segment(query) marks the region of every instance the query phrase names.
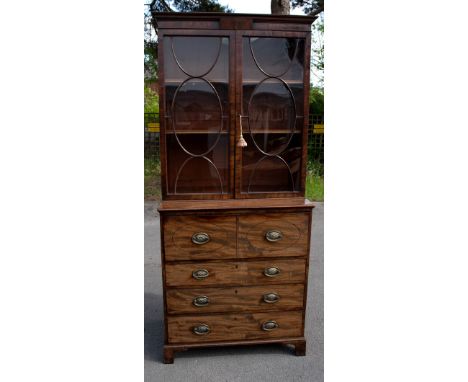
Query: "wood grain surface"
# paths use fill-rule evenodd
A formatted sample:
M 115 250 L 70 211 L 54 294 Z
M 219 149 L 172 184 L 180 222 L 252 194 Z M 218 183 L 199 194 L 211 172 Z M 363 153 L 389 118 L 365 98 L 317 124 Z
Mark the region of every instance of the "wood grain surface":
M 213 201 L 209 200 L 199 200 L 195 201 L 191 200 L 166 200 L 162 201 L 158 210 L 160 213 L 186 211 L 228 210 L 257 209 L 278 209 L 299 208 L 312 209 L 315 205 L 307 199 L 301 198 L 277 198 L 273 199 L 237 199 Z
M 236 218 L 233 216 L 169 216 L 164 219 L 163 224 L 165 252 L 166 261 L 189 260 L 218 259 L 223 259 L 236 258 Z M 203 232 L 209 235 L 210 239 L 206 244 L 194 244 L 192 241 L 192 235 Z
M 166 286 L 194 286 L 201 287 L 208 286 L 263 285 L 283 283 L 297 283 L 304 282 L 305 278 L 306 259 L 283 259 L 279 260 L 271 259 L 272 260 L 253 261 L 199 262 L 176 264 L 171 264 L 167 263 L 165 267 L 165 274 Z M 210 274 L 207 278 L 200 280 L 193 278 L 192 272 L 201 269 L 206 269 Z M 266 267 L 276 267 L 280 269 L 279 275 L 272 277 L 268 277 L 263 274 Z
M 292 311 L 290 312 L 247 313 L 239 314 L 213 315 L 178 316 L 168 316 L 168 343 L 195 342 L 207 342 L 221 340 L 233 340 L 264 339 L 284 337 L 302 336 L 302 311 Z M 199 335 L 193 333 L 193 327 L 197 326 L 203 324 L 209 325 L 210 330 L 209 334 Z M 277 321 L 278 327 L 270 331 L 265 331 L 261 329 L 262 323 L 271 320 Z
M 242 287 L 220 288 L 175 289 L 170 289 L 166 291 L 167 310 L 169 314 L 194 313 L 227 312 L 234 312 L 276 310 L 281 310 L 302 309 L 303 303 L 304 286 L 301 284 L 294 284 L 292 285 L 279 285 L 257 286 Z M 193 304 L 193 300 L 200 296 L 208 296 L 209 302 L 207 306 L 198 307 Z M 270 293 L 274 293 L 279 296 L 279 301 L 272 303 L 268 303 L 264 301 L 263 296 Z
M 288 214 L 282 214 L 244 215 L 239 217 L 238 240 L 238 257 L 243 257 L 306 256 L 308 255 L 308 227 L 309 213 L 290 213 Z M 272 230 L 280 231 L 282 235 L 281 240 L 273 242 L 267 241 L 266 236 L 267 232 Z

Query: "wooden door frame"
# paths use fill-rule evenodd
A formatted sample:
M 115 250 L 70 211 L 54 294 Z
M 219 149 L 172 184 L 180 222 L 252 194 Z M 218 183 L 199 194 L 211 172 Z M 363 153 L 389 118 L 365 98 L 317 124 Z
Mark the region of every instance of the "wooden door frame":
M 235 117 L 236 113 L 235 106 L 235 60 L 236 54 L 235 49 L 236 35 L 234 30 L 230 30 L 216 29 L 212 30 L 198 29 L 158 29 L 158 36 L 159 43 L 158 50 L 158 70 L 159 76 L 158 80 L 159 94 L 160 140 L 161 185 L 162 197 L 163 200 L 168 200 L 227 199 L 235 198 L 235 150 L 234 152 L 236 134 L 235 127 Z M 227 129 L 229 133 L 228 155 L 229 171 L 227 193 L 221 194 L 199 193 L 201 194 L 168 194 L 167 171 L 166 128 L 167 117 L 168 110 L 166 110 L 165 78 L 164 63 L 164 41 L 167 36 L 208 37 L 225 37 L 229 38 L 229 59 L 228 63 L 229 67 L 228 96 L 229 112 Z
M 301 144 L 302 148 L 301 163 L 301 182 L 299 190 L 294 192 L 276 192 L 254 193 L 242 193 L 241 189 L 242 185 L 242 148 L 235 145 L 235 199 L 263 198 L 305 197 L 305 192 L 307 157 L 309 106 L 310 72 L 310 56 L 311 32 L 280 31 L 266 30 L 243 30 L 236 30 L 235 37 L 236 54 L 235 67 L 235 88 L 236 92 L 235 105 L 235 113 L 236 117 L 235 124 L 235 129 L 236 143 L 240 136 L 240 116 L 242 112 L 242 108 L 243 50 L 242 42 L 244 37 L 272 37 L 301 38 L 305 38 L 304 61 L 304 73 L 303 77 L 304 85 L 304 103 L 302 140 Z

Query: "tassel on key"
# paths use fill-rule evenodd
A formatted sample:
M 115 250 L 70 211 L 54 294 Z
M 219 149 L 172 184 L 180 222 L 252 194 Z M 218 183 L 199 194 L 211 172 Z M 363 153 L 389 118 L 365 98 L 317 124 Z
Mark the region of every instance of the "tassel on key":
M 237 144 L 238 147 L 246 147 L 247 145 L 247 143 L 243 137 L 242 124 L 242 117 L 243 116 L 239 115 L 240 127 L 240 136 L 238 141 Z

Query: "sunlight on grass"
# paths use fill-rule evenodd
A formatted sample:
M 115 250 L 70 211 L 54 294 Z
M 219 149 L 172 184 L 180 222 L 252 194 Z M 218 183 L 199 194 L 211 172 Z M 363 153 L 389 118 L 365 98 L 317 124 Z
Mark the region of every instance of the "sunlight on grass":
M 306 191 L 306 198 L 313 201 L 324 201 L 324 165 L 319 162 L 309 162 L 307 166 Z

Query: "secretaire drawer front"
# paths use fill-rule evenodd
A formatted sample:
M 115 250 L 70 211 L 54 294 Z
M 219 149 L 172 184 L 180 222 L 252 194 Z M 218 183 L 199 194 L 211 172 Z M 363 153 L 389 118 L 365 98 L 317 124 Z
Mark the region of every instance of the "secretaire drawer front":
M 190 313 L 199 313 L 249 311 L 281 310 L 290 309 L 302 309 L 304 288 L 303 284 L 295 284 L 291 285 L 275 285 L 221 288 L 172 289 L 166 290 L 166 298 L 167 310 L 169 314 Z
M 245 285 L 253 285 L 291 283 L 299 283 L 304 282 L 306 265 L 305 259 L 278 260 L 272 259 L 258 261 L 248 261 L 204 262 L 177 264 L 166 264 L 165 271 L 166 275 L 166 286 L 197 286 L 201 287 L 208 286 Z
M 188 260 L 219 259 L 232 258 L 236 258 L 236 218 L 233 216 L 169 216 L 164 219 L 164 233 L 165 257 L 167 261 Z
M 287 213 L 283 214 L 245 215 L 239 217 L 238 248 L 239 257 L 259 257 L 290 256 L 307 256 L 308 244 L 308 237 L 309 217 L 309 213 Z
M 167 316 L 168 330 L 168 339 L 170 343 L 190 343 L 207 342 L 223 340 L 239 340 L 264 339 L 301 336 L 303 332 L 302 311 L 293 311 L 289 312 L 275 312 L 243 314 L 209 315 L 183 316 Z

